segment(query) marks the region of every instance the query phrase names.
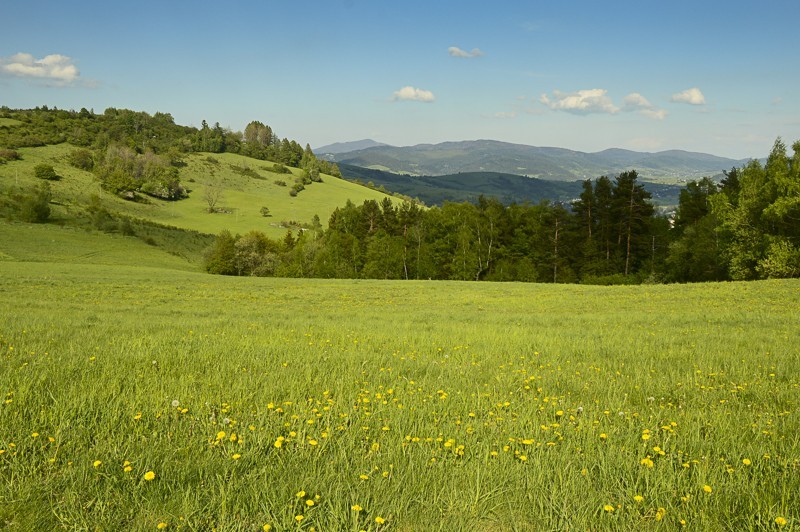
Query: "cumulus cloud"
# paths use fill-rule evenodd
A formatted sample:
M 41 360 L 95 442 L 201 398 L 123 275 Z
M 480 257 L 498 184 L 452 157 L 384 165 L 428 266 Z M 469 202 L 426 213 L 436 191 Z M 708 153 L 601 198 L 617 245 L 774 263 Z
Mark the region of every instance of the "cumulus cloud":
M 622 111 L 631 112 L 637 112 L 640 114 L 649 118 L 661 120 L 666 117 L 667 113 L 665 110 L 658 108 L 649 102 L 645 97 L 638 93 L 631 93 L 623 98 L 623 104 Z
M 434 101 L 435 97 L 432 92 L 410 86 L 406 86 L 393 93 L 392 101 L 415 101 L 428 103 Z
M 479 57 L 485 55 L 479 48 L 475 48 L 470 51 L 464 50 L 458 47 L 453 46 L 448 48 L 448 52 L 450 56 L 469 59 Z
M 576 114 L 589 114 L 596 113 L 615 114 L 620 110 L 607 95 L 607 89 L 588 89 L 569 93 L 565 93 L 558 90 L 554 90 L 551 97 L 546 94 L 542 94 L 539 101 L 554 110 L 564 111 Z
M 677 103 L 684 103 L 692 105 L 702 105 L 706 104 L 704 95 L 697 86 L 678 93 L 673 94 L 670 101 Z
M 48 55 L 41 59 L 36 59 L 33 55 L 26 53 L 18 53 L 12 56 L 0 58 L 0 73 L 16 77 L 34 79 L 61 86 L 72 84 L 79 79 L 80 73 L 70 57 L 58 54 Z

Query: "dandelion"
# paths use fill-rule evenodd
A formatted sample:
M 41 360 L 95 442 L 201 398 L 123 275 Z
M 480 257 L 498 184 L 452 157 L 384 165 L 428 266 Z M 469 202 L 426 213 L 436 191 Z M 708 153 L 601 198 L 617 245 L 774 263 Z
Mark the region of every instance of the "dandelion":
M 264 524 L 262 528 L 263 531 L 265 532 L 269 532 L 272 530 L 272 526 L 269 524 Z
M 379 525 L 381 525 L 385 523 L 385 519 L 379 516 L 378 515 L 375 519 L 375 522 Z
M 233 454 L 232 457 L 233 460 L 239 460 L 241 458 L 241 454 L 237 453 L 235 454 Z
M 163 529 L 167 528 L 168 524 L 165 522 L 159 522 L 157 525 L 157 529 Z
M 296 493 L 296 495 L 297 498 L 302 498 L 306 496 L 306 492 L 303 490 L 300 491 Z
M 775 522 L 777 526 L 781 527 L 785 526 L 788 522 L 784 517 L 780 516 L 779 516 L 775 518 L 774 522 Z
M 633 498 L 636 503 L 640 503 L 644 501 L 644 497 L 640 495 L 636 494 Z
M 226 433 L 223 431 L 219 431 L 216 435 L 215 439 L 217 440 L 215 441 L 220 441 L 224 439 L 226 437 Z
M 654 467 L 654 463 L 650 457 L 651 456 L 648 456 L 640 460 L 640 464 L 648 468 L 652 468 Z
M 296 515 L 295 518 L 294 518 L 297 523 L 300 523 L 304 518 L 304 516 L 302 515 Z
M 610 513 L 614 512 L 615 509 L 614 506 L 610 505 L 611 504 L 607 504 L 603 506 L 603 510 L 608 513 Z
M 145 481 L 151 481 L 155 479 L 156 475 L 152 470 L 147 472 L 146 472 L 143 477 Z
M 356 512 L 361 512 L 363 509 L 360 505 L 356 504 L 351 506 L 351 510 L 352 510 Z
M 95 460 L 93 463 L 93 467 L 95 468 L 99 468 L 102 464 L 102 461 L 98 460 Z
M 369 479 L 368 475 L 362 474 L 358 477 L 363 481 L 367 480 Z
M 742 461 L 743 465 L 748 466 L 750 466 L 752 462 L 751 461 L 751 460 L 747 458 L 743 458 Z
M 713 490 L 711 486 L 707 485 L 704 485 L 703 487 L 703 491 L 706 493 L 712 493 Z
M 171 406 L 174 408 L 178 408 L 180 404 L 179 400 L 175 399 L 173 401 L 172 399 Z
M 666 513 L 666 512 L 665 508 L 661 507 L 659 507 L 656 512 L 655 516 L 655 520 L 657 521 L 661 521 L 664 517 Z
M 304 503 L 309 507 L 311 507 L 315 505 L 315 504 L 314 500 L 310 499 L 309 499 Z
M 600 439 L 604 441 L 607 440 L 608 436 L 606 433 L 601 433 L 599 436 Z

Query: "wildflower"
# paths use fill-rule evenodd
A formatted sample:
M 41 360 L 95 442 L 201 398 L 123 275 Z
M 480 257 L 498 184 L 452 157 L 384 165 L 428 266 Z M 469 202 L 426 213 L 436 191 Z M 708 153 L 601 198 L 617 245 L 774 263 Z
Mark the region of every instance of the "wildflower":
M 606 433 L 601 433 L 599 436 L 600 439 L 604 441 L 607 440 L 608 437 Z
M 742 461 L 743 465 L 748 466 L 750 466 L 752 462 L 751 461 L 751 460 L 747 458 L 743 458 Z
M 664 517 L 666 513 L 666 512 L 665 508 L 661 507 L 659 507 L 656 512 L 655 516 L 655 520 L 657 521 L 661 521 Z
M 95 460 L 93 463 L 93 467 L 98 468 L 102 465 L 102 461 L 98 460 Z
M 369 479 L 368 475 L 362 474 L 358 477 L 362 480 L 367 480 Z
M 603 506 L 603 509 L 604 511 L 609 513 L 614 512 L 615 509 L 614 506 L 610 505 L 611 504 L 607 504 Z
M 379 516 L 378 515 L 375 519 L 375 522 L 379 525 L 381 525 L 385 523 L 385 519 Z
M 302 515 L 296 515 L 295 518 L 294 518 L 297 523 L 300 523 L 304 518 L 304 516 Z
M 168 524 L 165 522 L 159 522 L 157 525 L 157 529 L 163 529 L 167 528 Z
M 644 501 L 644 497 L 640 495 L 635 495 L 633 498 L 635 502 L 640 503 Z
M 302 498 L 306 496 L 306 492 L 302 490 L 298 492 L 297 491 L 296 496 L 298 498 Z
M 654 467 L 654 463 L 650 457 L 651 456 L 648 456 L 640 460 L 640 464 L 649 468 L 653 468 Z
M 775 522 L 777 526 L 781 527 L 785 526 L 788 522 L 784 517 L 779 516 L 775 518 L 774 522 Z
M 233 460 L 239 460 L 241 458 L 241 454 L 235 453 L 237 454 L 233 454 L 232 457 Z
M 710 494 L 713 491 L 711 486 L 707 485 L 704 485 L 703 487 L 703 491 Z
M 152 470 L 147 472 L 146 472 L 143 477 L 145 481 L 151 481 L 155 479 L 156 475 Z
M 216 441 L 220 441 L 224 439 L 226 437 L 226 433 L 223 431 L 219 431 L 216 435 Z
M 171 406 L 174 408 L 175 408 L 179 407 L 180 403 L 177 399 L 175 399 L 171 402 Z
M 264 524 L 262 528 L 263 531 L 265 532 L 269 532 L 272 530 L 272 526 L 269 524 Z
M 126 465 L 125 467 L 124 465 L 123 471 L 126 473 L 128 473 L 132 471 L 132 467 L 130 465 Z
M 314 500 L 310 499 L 309 499 L 304 503 L 309 507 L 311 507 L 315 505 L 315 504 Z
M 360 505 L 356 504 L 351 506 L 351 510 L 352 510 L 356 512 L 361 512 L 363 509 Z

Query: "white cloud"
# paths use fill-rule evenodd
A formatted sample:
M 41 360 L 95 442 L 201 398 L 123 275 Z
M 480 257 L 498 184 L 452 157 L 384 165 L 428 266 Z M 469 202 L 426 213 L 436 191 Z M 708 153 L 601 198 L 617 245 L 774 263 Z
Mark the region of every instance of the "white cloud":
M 457 47 L 453 46 L 448 48 L 448 54 L 454 57 L 465 58 L 469 59 L 479 57 L 485 55 L 479 48 L 475 48 L 470 51 L 466 51 Z
M 693 105 L 702 105 L 706 104 L 704 95 L 697 86 L 678 93 L 673 94 L 670 101 L 677 103 L 685 103 Z
M 588 89 L 570 93 L 564 93 L 558 90 L 554 90 L 552 99 L 546 94 L 542 94 L 539 101 L 554 110 L 559 110 L 577 114 L 585 114 L 600 113 L 613 114 L 618 113 L 620 109 L 614 105 L 612 101 L 607 95 L 607 89 Z
M 428 103 L 434 101 L 435 97 L 433 92 L 409 86 L 405 86 L 393 94 L 392 101 L 416 101 Z
M 0 57 L 0 73 L 22 78 L 31 78 L 41 80 L 62 86 L 71 84 L 77 81 L 80 75 L 71 58 L 58 54 L 48 55 L 41 59 L 36 59 L 33 55 L 26 53 L 18 53 L 9 57 Z
M 661 120 L 667 116 L 667 112 L 654 106 L 645 97 L 638 93 L 631 93 L 623 98 L 623 106 L 622 111 L 631 112 L 637 112 L 640 114 L 649 118 Z

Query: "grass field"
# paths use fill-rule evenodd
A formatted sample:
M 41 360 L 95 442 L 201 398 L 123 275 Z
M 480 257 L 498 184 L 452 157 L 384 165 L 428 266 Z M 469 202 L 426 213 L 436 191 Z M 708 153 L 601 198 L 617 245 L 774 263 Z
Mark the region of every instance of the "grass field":
M 0 523 L 11 530 L 118 529 L 271 530 L 666 530 L 684 527 L 696 530 L 796 529 L 800 504 L 800 353 L 800 281 L 624 287 L 601 287 L 478 283 L 347 281 L 226 278 L 172 270 L 118 266 L 0 261 Z
M 359 205 L 366 199 L 381 200 L 387 196 L 380 192 L 329 176 L 322 175 L 323 182 L 310 184 L 294 198 L 288 192 L 300 170 L 292 169 L 293 174 L 278 174 L 271 171 L 272 163 L 253 159 L 234 154 L 188 154 L 185 158 L 185 166 L 180 171 L 183 184 L 191 191 L 189 198 L 174 202 L 148 198 L 148 203 L 137 203 L 123 200 L 102 191 L 98 179 L 91 173 L 70 166 L 67 157 L 75 148 L 67 144 L 20 149 L 21 160 L 0 165 L 0 186 L 29 188 L 40 181 L 34 177 L 33 168 L 40 163 L 51 164 L 62 179 L 51 182 L 53 193 L 53 219 L 68 219 L 89 203 L 93 195 L 101 198 L 101 204 L 111 212 L 204 233 L 217 234 L 224 229 L 243 234 L 251 230 L 259 230 L 273 238 L 281 238 L 287 233 L 281 222 L 309 223 L 316 214 L 325 226 L 334 209 L 345 205 L 348 199 Z M 222 197 L 217 207 L 224 212 L 209 214 L 204 195 L 208 185 L 221 189 Z M 261 179 L 241 175 L 234 168 L 254 170 Z M 263 217 L 259 211 L 265 206 L 270 209 L 271 216 Z M 284 180 L 288 186 L 275 185 L 275 180 Z

